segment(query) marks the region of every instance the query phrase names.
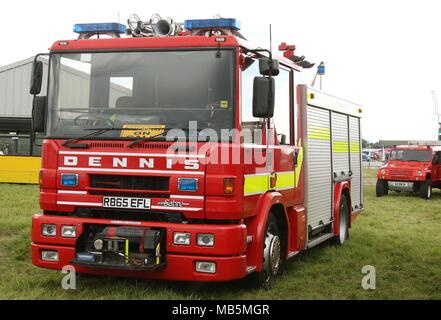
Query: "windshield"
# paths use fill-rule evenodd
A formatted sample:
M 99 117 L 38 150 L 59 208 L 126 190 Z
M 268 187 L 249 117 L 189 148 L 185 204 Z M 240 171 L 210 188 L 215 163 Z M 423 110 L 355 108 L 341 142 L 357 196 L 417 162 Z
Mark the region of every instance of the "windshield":
M 426 162 L 430 161 L 431 157 L 431 151 L 429 150 L 392 150 L 390 160 L 403 161 L 411 161 L 422 162 Z
M 217 131 L 234 128 L 234 50 L 207 50 L 191 51 L 171 51 L 99 53 L 74 53 L 52 54 L 51 59 L 50 84 L 49 89 L 47 134 L 49 137 L 70 138 L 88 134 L 93 128 L 140 128 L 152 131 L 156 135 L 166 128 L 187 129 L 190 121 L 197 121 L 197 129 L 211 128 Z M 131 130 L 109 130 L 89 139 L 118 138 L 138 138 Z

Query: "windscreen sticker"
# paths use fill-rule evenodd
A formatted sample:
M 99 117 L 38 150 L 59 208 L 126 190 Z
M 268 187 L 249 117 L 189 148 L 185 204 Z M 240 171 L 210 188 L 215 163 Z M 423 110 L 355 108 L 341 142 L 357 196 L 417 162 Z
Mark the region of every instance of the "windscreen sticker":
M 220 107 L 223 109 L 228 109 L 228 100 L 221 100 L 220 103 Z
M 129 130 L 121 130 L 121 132 L 120 137 L 131 138 L 129 137 L 141 138 L 158 137 L 163 135 L 165 129 L 165 125 L 139 125 L 127 124 L 122 126 L 124 127 L 123 128 L 131 129 Z M 132 129 L 136 129 L 137 130 L 132 130 Z

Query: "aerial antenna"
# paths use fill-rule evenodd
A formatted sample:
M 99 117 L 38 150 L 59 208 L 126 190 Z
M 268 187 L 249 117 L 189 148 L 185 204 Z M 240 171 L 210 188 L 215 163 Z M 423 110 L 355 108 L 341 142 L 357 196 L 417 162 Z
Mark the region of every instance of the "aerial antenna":
M 270 52 L 271 57 L 272 55 L 272 26 L 273 25 L 269 24 L 269 38 L 270 42 L 269 44 Z

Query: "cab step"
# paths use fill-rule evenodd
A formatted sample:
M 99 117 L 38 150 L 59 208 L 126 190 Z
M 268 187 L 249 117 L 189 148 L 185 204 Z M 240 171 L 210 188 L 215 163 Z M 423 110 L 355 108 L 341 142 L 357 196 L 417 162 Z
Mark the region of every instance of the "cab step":
M 308 249 L 316 246 L 334 237 L 334 234 L 332 233 L 326 233 L 316 238 L 311 239 L 308 243 L 307 247 Z

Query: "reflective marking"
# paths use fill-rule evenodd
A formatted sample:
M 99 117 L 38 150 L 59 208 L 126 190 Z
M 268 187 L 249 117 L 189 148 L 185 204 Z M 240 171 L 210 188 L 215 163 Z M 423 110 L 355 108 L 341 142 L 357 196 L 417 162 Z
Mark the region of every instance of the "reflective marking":
M 350 145 L 350 152 L 352 153 L 356 153 L 360 152 L 360 143 L 358 142 L 351 142 Z
M 332 148 L 333 152 L 338 153 L 348 153 L 349 151 L 349 146 L 348 142 L 344 141 L 333 141 Z
M 262 194 L 270 190 L 269 186 L 270 180 L 270 173 L 259 173 L 257 174 L 248 174 L 244 175 L 245 182 L 244 189 L 244 196 L 250 196 Z M 294 171 L 287 171 L 283 172 L 276 172 L 277 177 L 276 184 L 276 190 L 280 191 L 294 189 L 298 184 L 298 178 Z M 301 167 L 301 163 L 299 163 L 300 168 L 298 170 L 299 172 Z
M 304 151 L 302 146 L 302 142 L 300 139 L 299 144 L 300 148 L 297 160 L 297 164 L 295 182 L 295 187 L 298 187 L 299 185 L 300 176 L 302 168 L 303 163 Z
M 79 202 L 61 201 L 57 201 L 57 204 L 62 205 L 76 205 L 87 206 L 91 206 L 102 207 L 102 203 L 86 202 Z
M 276 183 L 276 190 L 285 190 L 292 189 L 294 188 L 295 180 L 295 176 L 294 171 L 291 171 L 287 172 L 277 172 L 276 174 L 277 178 Z
M 60 151 L 59 154 L 76 155 L 95 155 L 100 156 L 98 155 L 119 156 L 128 156 L 149 157 L 161 157 L 182 158 L 205 158 L 205 155 L 201 155 L 179 154 L 167 154 L 145 153 L 126 153 L 104 152 L 86 152 L 66 151 Z
M 58 190 L 57 193 L 60 194 L 87 194 L 87 191 L 83 191 L 69 190 Z
M 251 195 L 260 194 L 266 192 L 269 188 L 269 173 L 263 173 L 265 174 L 245 175 L 244 177 L 245 181 L 244 188 L 244 193 L 246 196 Z
M 204 196 L 198 196 L 176 195 L 170 195 L 170 198 L 175 199 L 189 199 L 200 200 L 204 200 Z
M 169 174 L 192 175 L 204 175 L 204 171 L 184 171 L 162 170 L 150 170 L 128 169 L 124 169 L 102 168 L 89 168 L 67 167 L 59 167 L 58 170 L 71 171 L 85 171 L 106 172 L 110 172 L 133 173 L 146 173 Z
M 311 126 L 309 127 L 308 128 L 308 137 L 309 139 L 320 140 L 330 141 L 330 129 L 325 127 L 321 127 Z

